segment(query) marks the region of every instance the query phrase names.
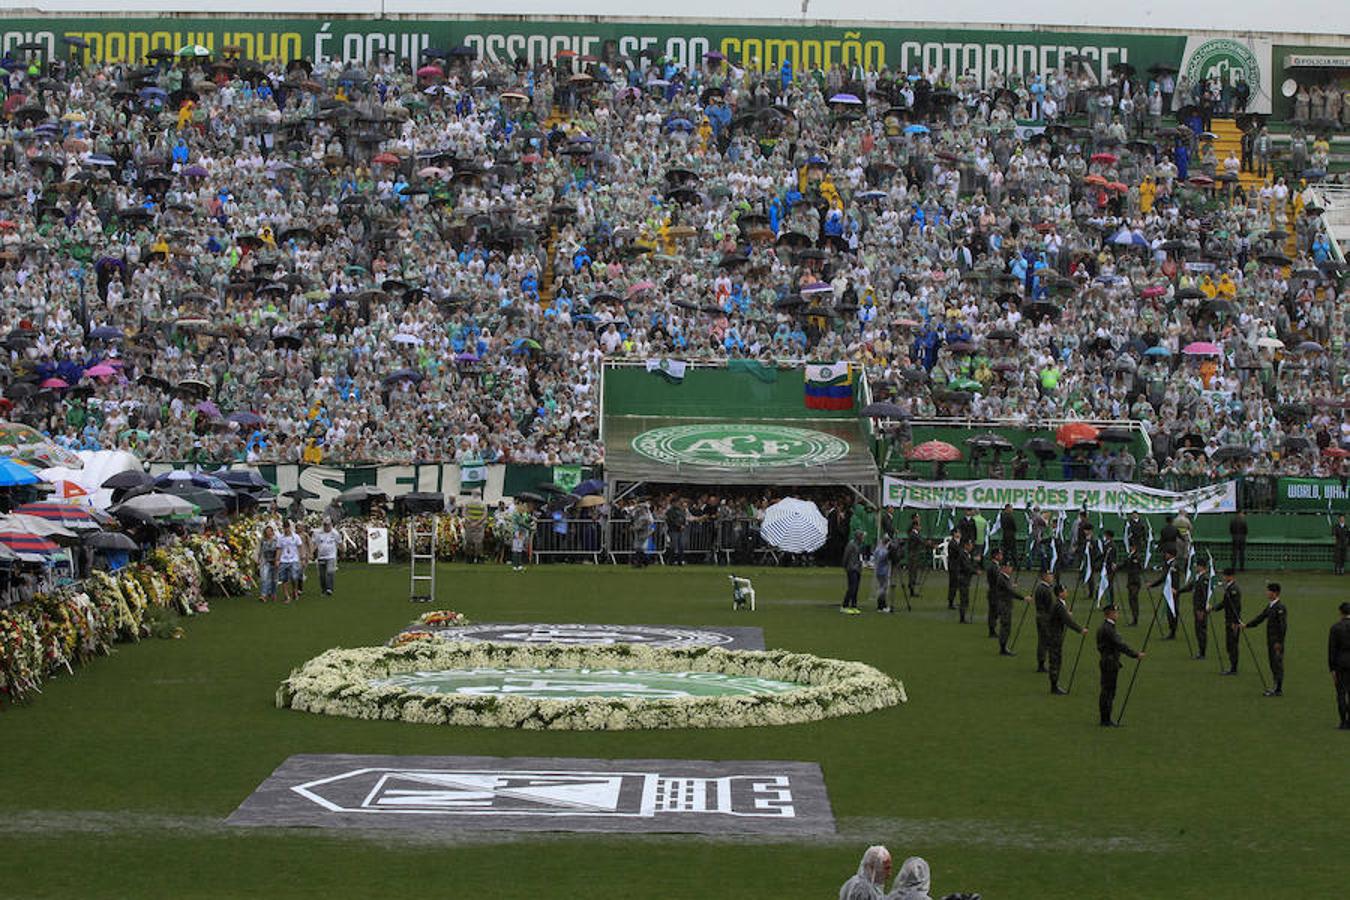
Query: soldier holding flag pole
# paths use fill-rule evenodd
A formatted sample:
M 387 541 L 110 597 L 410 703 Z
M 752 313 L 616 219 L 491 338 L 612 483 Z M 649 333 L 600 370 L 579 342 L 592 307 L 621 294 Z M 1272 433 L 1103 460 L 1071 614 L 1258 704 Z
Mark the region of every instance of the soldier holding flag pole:
M 1224 628 L 1225 648 L 1229 663 L 1229 668 L 1221 673 L 1222 675 L 1237 676 L 1240 651 L 1238 624 L 1241 620 L 1241 590 L 1235 579 L 1236 571 L 1232 566 L 1223 571 L 1224 589 L 1220 602 L 1211 608 L 1213 612 L 1223 611 L 1225 621 Z
M 1202 559 L 1195 562 L 1195 573 L 1189 582 L 1180 589 L 1179 593 L 1192 593 L 1192 608 L 1197 652 L 1193 659 L 1202 660 L 1206 658 L 1208 639 L 1208 627 L 1207 616 L 1211 586 L 1210 577 L 1210 564 L 1208 560 Z
M 1096 639 L 1100 660 L 1099 724 L 1103 727 L 1116 727 L 1122 718 L 1141 665 L 1136 665 L 1119 714 L 1113 719 L 1114 700 L 1117 688 L 1118 675 L 1121 667 L 1120 656 L 1125 655 L 1142 662 L 1156 619 L 1150 622 L 1149 630 L 1139 651 L 1134 651 L 1117 632 L 1115 625 L 1119 609 L 1112 603 L 1104 607 L 1104 620 L 1097 633 Z

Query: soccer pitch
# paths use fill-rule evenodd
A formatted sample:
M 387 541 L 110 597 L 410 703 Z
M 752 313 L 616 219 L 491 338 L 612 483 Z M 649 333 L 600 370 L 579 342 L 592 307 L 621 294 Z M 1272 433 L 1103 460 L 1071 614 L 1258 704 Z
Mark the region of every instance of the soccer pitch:
M 982 597 L 974 625 L 960 626 L 945 607 L 945 576 L 933 572 L 913 611 L 876 616 L 868 595 L 862 616 L 838 615 L 843 573 L 819 569 L 737 570 L 755 580 L 757 612 L 732 612 L 726 569 L 552 566 L 515 574 L 504 567 L 450 565 L 438 572 L 439 603 L 481 622 L 567 622 L 761 627 L 766 646 L 866 662 L 904 681 L 909 703 L 874 713 L 795 726 L 681 731 L 563 732 L 438 727 L 322 716 L 275 708 L 275 689 L 293 668 L 329 648 L 380 645 L 428 608 L 407 603 L 407 569 L 344 566 L 333 598 L 319 597 L 312 577 L 305 597 L 292 608 L 222 598 L 177 641 L 146 640 L 47 683 L 31 704 L 0 712 L 0 897 L 511 897 L 809 898 L 834 896 L 870 843 L 886 844 L 897 861 L 920 854 L 933 866 L 933 895 L 978 890 L 990 898 L 1337 896 L 1344 889 L 1343 826 L 1350 795 L 1344 777 L 1350 734 L 1336 730 L 1325 636 L 1350 582 L 1327 575 L 1278 574 L 1291 615 L 1284 698 L 1266 699 L 1245 643 L 1239 678 L 1220 678 L 1212 640 L 1207 661 L 1191 661 L 1184 641 L 1151 643 L 1122 729 L 1096 727 L 1096 650 L 1086 647 L 1071 697 L 1050 697 L 1045 676 L 1034 674 L 1034 626 L 1028 619 L 1013 659 L 1001 658 L 985 633 Z M 479 833 L 443 835 L 229 827 L 223 821 L 282 761 L 295 754 L 792 760 L 820 763 L 838 831 L 828 837 Z M 1241 575 L 1246 618 L 1263 607 L 1266 572 Z M 1265 669 L 1263 630 L 1250 635 Z M 1064 646 L 1068 670 L 1079 640 L 1071 635 Z M 1138 649 L 1142 626 L 1120 631 Z

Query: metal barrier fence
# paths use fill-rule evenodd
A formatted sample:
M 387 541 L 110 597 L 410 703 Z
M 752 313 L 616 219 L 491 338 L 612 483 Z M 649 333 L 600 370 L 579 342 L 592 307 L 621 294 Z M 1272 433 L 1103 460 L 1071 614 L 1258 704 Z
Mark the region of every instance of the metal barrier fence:
M 760 540 L 757 520 L 746 518 L 711 521 L 690 521 L 680 536 L 670 533 L 665 523 L 657 520 L 642 538 L 634 531 L 631 519 L 624 517 L 574 518 L 557 521 L 541 520 L 536 523 L 532 547 L 534 556 L 542 561 L 632 562 L 640 548 L 648 562 L 669 565 L 684 561 L 729 565 L 735 558 L 760 563 L 778 564 L 783 553 Z

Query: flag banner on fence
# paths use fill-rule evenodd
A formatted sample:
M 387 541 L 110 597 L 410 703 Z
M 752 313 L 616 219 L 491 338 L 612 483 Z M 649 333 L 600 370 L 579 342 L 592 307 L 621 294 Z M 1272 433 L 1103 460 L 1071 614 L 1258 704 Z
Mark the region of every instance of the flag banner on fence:
M 657 373 L 674 382 L 681 382 L 685 376 L 687 365 L 685 361 L 663 358 L 659 359 L 646 359 L 646 371 Z
M 553 467 L 553 482 L 570 493 L 582 482 L 582 467 L 578 465 L 559 465 Z
M 460 491 L 462 492 L 482 487 L 486 483 L 487 477 L 486 467 L 482 459 L 474 457 L 465 459 L 460 465 Z
M 805 386 L 805 404 L 807 408 L 827 410 L 844 410 L 853 408 L 853 382 L 849 363 L 845 361 L 829 364 L 811 364 L 806 367 L 804 382 Z
M 884 502 L 886 506 L 920 509 L 965 508 L 998 509 L 1009 503 L 1016 507 L 1034 503 L 1044 510 L 1075 511 L 1081 509 L 1108 514 L 1123 515 L 1135 510 L 1142 513 L 1219 512 L 1236 512 L 1236 482 L 1227 481 L 1188 491 L 1176 492 L 1119 482 L 1005 480 L 919 481 L 886 476 L 884 482 Z

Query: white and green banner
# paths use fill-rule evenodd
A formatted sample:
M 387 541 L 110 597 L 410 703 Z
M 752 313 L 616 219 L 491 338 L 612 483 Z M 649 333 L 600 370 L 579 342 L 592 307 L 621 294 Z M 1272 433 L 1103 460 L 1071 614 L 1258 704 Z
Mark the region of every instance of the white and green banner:
M 1246 108 L 1248 112 L 1267 114 L 1272 113 L 1273 80 L 1272 43 L 1270 39 L 1251 36 L 1192 35 L 1187 38 L 1180 71 L 1192 85 L 1215 77 L 1230 89 L 1244 79 L 1251 88 L 1250 98 Z M 1190 102 L 1191 97 L 1181 99 L 1182 103 Z
M 1236 482 L 1228 481 L 1189 491 L 1177 492 L 1118 482 L 1009 480 L 920 481 L 886 476 L 884 480 L 884 502 L 886 506 L 919 509 L 967 508 L 999 509 L 1010 503 L 1016 510 L 1036 505 L 1044 510 L 1073 511 L 1083 509 L 1093 512 L 1122 514 L 1137 510 L 1143 513 L 1207 513 L 1236 511 Z

